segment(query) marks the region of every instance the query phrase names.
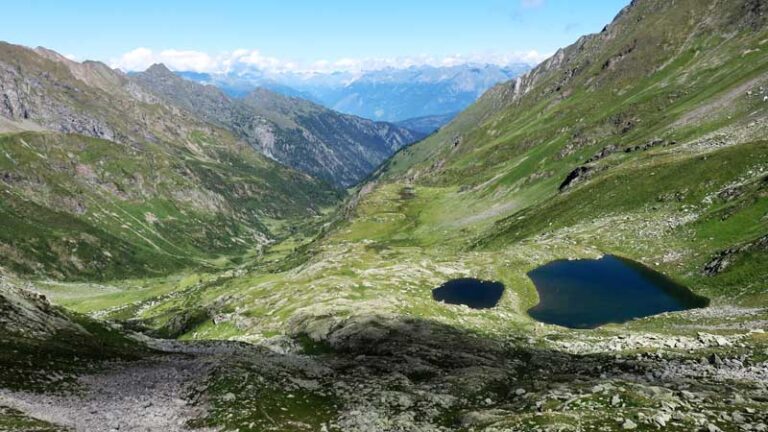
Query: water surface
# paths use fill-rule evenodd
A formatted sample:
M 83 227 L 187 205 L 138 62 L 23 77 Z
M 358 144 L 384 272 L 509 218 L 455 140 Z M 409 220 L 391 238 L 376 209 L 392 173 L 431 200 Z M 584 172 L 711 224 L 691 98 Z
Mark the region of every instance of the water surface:
M 607 323 L 621 323 L 634 319 L 671 311 L 677 311 L 708 306 L 708 299 L 697 295 L 669 278 L 639 263 L 624 258 L 608 255 L 598 259 L 560 260 L 549 263 L 528 273 L 535 285 L 540 299 L 539 304 L 529 310 L 530 316 L 539 321 L 574 328 L 594 328 Z
M 463 278 L 448 281 L 432 291 L 433 297 L 436 301 L 440 301 L 451 304 L 460 304 L 476 309 L 487 309 L 496 306 L 504 291 L 504 285 L 499 282 L 487 281 L 471 278 Z

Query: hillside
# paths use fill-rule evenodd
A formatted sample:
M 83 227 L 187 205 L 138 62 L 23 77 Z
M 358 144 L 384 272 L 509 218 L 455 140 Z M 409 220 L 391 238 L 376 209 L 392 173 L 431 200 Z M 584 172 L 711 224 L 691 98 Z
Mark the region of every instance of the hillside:
M 738 2 L 674 5 L 642 0 L 632 4 L 599 34 L 584 37 L 517 80 L 495 87 L 472 107 L 436 135 L 395 155 L 381 174 L 382 181 L 397 180 L 448 190 L 460 186 L 459 193 L 448 192 L 449 197 L 482 201 L 499 211 L 485 213 L 488 224 L 471 242 L 473 248 L 496 249 L 522 241 L 572 240 L 656 264 L 710 295 L 732 297 L 736 293 L 747 302 L 763 297 L 766 275 L 757 270 L 766 261 L 765 251 L 758 246 L 768 231 L 765 217 L 765 138 L 767 60 L 761 48 L 765 39 L 765 14 L 760 3 Z M 728 273 L 713 272 L 703 277 L 704 269 L 720 255 L 736 264 Z
M 75 63 L 45 51 L 4 44 L 0 46 L 0 88 L 4 100 L 0 110 L 5 133 L 0 134 L 0 187 L 4 197 L 0 205 L 6 229 L 0 233 L 1 265 L 18 272 L 66 278 L 112 278 L 149 273 L 160 274 L 191 265 L 208 265 L 216 257 L 259 247 L 278 235 L 273 220 L 312 217 L 337 199 L 337 194 L 318 181 L 269 160 L 226 131 L 198 119 L 135 85 L 129 79 L 99 63 Z
M 448 124 L 424 140 L 401 149 L 343 202 L 314 222 L 321 227 L 284 236 L 255 252 L 232 257 L 219 268 L 202 267 L 102 281 L 30 280 L 25 286 L 69 311 L 134 330 L 165 353 L 140 362 L 122 362 L 107 372 L 75 375 L 87 393 L 33 395 L 19 390 L 0 391 L 0 408 L 79 430 L 110 430 L 118 418 L 120 430 L 147 428 L 142 409 L 151 409 L 165 430 L 184 431 L 203 428 L 235 430 L 398 431 L 756 431 L 768 429 L 768 142 L 768 4 L 758 0 L 635 0 L 598 34 L 586 35 L 516 80 L 497 85 Z M 597 326 L 560 325 L 535 319 L 534 309 L 547 300 L 533 273 L 555 263 L 571 265 L 604 261 L 609 256 L 643 272 L 633 278 L 668 283 L 696 299 L 696 305 L 604 322 Z M 630 289 L 630 280 L 589 269 L 574 273 L 595 279 L 621 301 L 618 305 L 562 282 L 548 295 L 571 300 L 560 305 L 565 310 L 591 305 L 594 313 L 629 310 L 648 299 Z M 491 307 L 470 307 L 470 302 L 437 301 L 435 289 L 474 278 L 477 285 L 501 288 Z M 257 97 L 251 109 L 277 121 L 292 122 L 290 100 Z M 192 107 L 213 98 L 198 91 L 180 94 Z M 112 392 L 114 375 L 130 385 L 127 399 Z M 109 409 L 93 409 L 93 395 L 105 395 Z M 40 132 L 6 135 L 29 144 Z M 143 379 L 161 382 L 146 393 Z M 23 118 L 14 121 L 13 127 L 28 127 Z
M 155 65 L 146 71 L 130 76 L 133 81 L 159 95 L 169 102 L 182 107 L 217 125 L 227 128 L 265 155 L 289 166 L 327 181 L 342 188 L 354 185 L 377 168 L 379 164 L 403 146 L 419 140 L 424 135 L 388 123 L 376 122 L 352 116 L 340 114 L 305 100 L 286 97 L 265 89 L 257 89 L 241 99 L 231 98 L 216 87 L 201 85 L 181 78 L 161 65 Z

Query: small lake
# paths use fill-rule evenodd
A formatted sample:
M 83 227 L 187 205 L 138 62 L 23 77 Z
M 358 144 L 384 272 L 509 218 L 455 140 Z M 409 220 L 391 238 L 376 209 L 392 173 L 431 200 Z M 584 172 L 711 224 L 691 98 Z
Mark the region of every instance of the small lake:
M 529 310 L 529 315 L 538 321 L 573 328 L 594 328 L 607 323 L 622 323 L 633 319 L 667 312 L 706 307 L 710 300 L 693 293 L 688 289 L 665 276 L 639 263 L 620 257 L 607 255 L 599 259 L 561 260 L 549 263 L 528 273 L 535 285 L 541 302 Z
M 495 307 L 503 295 L 504 289 L 504 285 L 499 282 L 487 281 L 471 278 L 449 280 L 439 287 L 432 290 L 433 299 L 444 303 L 464 305 L 476 309 L 486 309 Z

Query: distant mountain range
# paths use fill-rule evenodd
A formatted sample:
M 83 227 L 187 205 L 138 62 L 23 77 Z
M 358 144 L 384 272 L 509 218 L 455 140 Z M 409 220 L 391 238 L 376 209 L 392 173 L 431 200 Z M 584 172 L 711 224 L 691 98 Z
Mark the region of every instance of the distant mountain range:
M 339 187 L 348 187 L 360 181 L 370 173 L 382 162 L 400 148 L 424 137 L 426 133 L 413 131 L 385 122 L 378 122 L 354 116 L 339 113 L 307 100 L 286 96 L 264 88 L 256 88 L 239 98 L 231 97 L 215 86 L 204 85 L 181 78 L 159 63 L 144 72 L 131 74 L 131 78 L 167 101 L 193 113 L 208 121 L 233 131 L 236 135 L 267 156 Z
M 410 130 L 427 134 L 430 134 L 436 131 L 444 125 L 448 123 L 459 114 L 457 113 L 450 113 L 448 114 L 434 115 L 412 118 L 394 123 L 399 126 Z
M 442 116 L 443 120 L 453 118 L 447 114 L 460 112 L 476 100 L 487 90 L 495 84 L 513 79 L 531 68 L 526 64 L 514 64 L 502 67 L 488 64 L 464 64 L 447 67 L 417 66 L 401 69 L 390 68 L 360 73 L 340 72 L 325 74 L 269 73 L 258 70 L 237 70 L 224 74 L 208 74 L 192 72 L 177 72 L 180 76 L 196 82 L 215 85 L 231 96 L 244 96 L 259 86 L 288 96 L 304 98 L 341 112 L 381 121 L 397 122 L 421 117 Z

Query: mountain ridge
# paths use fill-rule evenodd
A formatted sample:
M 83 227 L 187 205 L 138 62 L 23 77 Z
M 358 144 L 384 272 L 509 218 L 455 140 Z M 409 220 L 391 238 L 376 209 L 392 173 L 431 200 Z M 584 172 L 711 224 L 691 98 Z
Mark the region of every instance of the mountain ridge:
M 531 68 L 524 64 L 511 64 L 507 66 L 468 63 L 454 66 L 413 66 L 406 68 L 387 68 L 357 73 L 343 72 L 310 75 L 296 74 L 271 75 L 263 72 L 236 71 L 226 74 L 199 74 L 180 71 L 176 73 L 198 82 L 215 85 L 239 98 L 257 87 L 264 87 L 289 96 L 298 96 L 341 112 L 377 120 L 397 122 L 419 117 L 445 115 L 463 110 L 494 84 L 511 79 Z
M 97 63 L 80 64 L 47 52 L 1 43 L 0 48 L 0 115 L 9 133 L 0 134 L 3 201 L 0 206 L 7 228 L 0 235 L 2 265 L 22 274 L 35 274 L 61 278 L 113 278 L 144 273 L 162 273 L 190 266 L 209 265 L 210 253 L 224 255 L 251 247 L 258 248 L 280 235 L 270 221 L 284 218 L 311 219 L 340 196 L 327 185 L 266 158 L 225 130 L 199 119 L 142 89 L 122 74 Z
M 274 159 L 342 187 L 352 186 L 371 172 L 387 157 L 403 146 L 419 139 L 424 135 L 386 123 L 375 122 L 357 117 L 336 113 L 309 101 L 283 96 L 265 89 L 256 89 L 240 99 L 232 99 L 215 86 L 198 84 L 180 77 L 161 65 L 154 65 L 144 72 L 131 74 L 130 79 L 164 97 L 169 101 L 201 116 L 207 120 L 228 128 L 261 152 Z

